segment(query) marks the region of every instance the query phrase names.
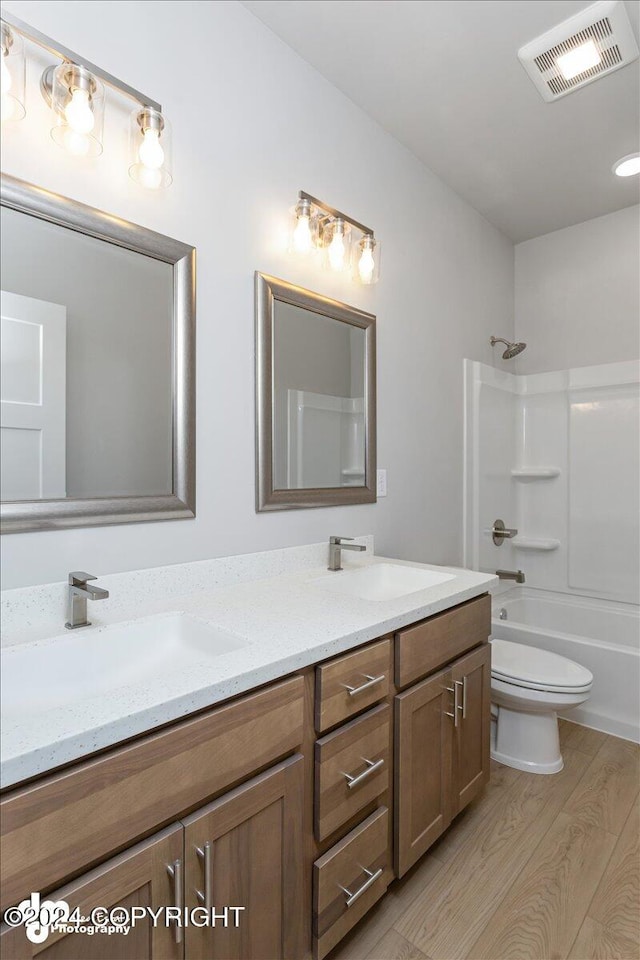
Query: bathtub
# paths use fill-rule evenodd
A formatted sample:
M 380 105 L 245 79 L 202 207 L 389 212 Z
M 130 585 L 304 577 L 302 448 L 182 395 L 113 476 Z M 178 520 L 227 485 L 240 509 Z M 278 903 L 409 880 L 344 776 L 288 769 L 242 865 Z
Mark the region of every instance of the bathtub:
M 529 588 L 516 587 L 493 596 L 492 636 L 538 647 L 567 657 L 585 666 L 593 673 L 594 679 L 591 697 L 586 703 L 566 713 L 567 719 L 624 738 L 640 742 L 640 608 L 634 605 L 580 597 Z

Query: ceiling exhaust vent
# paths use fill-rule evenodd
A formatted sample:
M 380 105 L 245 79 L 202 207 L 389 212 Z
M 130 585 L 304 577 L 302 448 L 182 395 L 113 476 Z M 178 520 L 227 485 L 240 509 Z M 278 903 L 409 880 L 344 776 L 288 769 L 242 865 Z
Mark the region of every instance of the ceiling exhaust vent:
M 519 59 L 545 101 L 553 101 L 635 60 L 639 54 L 638 46 L 625 8 L 623 0 L 600 0 L 541 36 L 521 47 L 518 52 Z

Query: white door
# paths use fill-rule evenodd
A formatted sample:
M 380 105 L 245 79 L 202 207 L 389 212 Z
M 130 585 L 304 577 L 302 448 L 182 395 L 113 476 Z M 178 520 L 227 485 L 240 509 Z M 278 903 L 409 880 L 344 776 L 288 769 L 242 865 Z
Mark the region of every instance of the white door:
M 1 390 L 0 443 L 2 500 L 58 499 L 66 497 L 66 307 L 1 290 L 0 297 L 1 335 Z

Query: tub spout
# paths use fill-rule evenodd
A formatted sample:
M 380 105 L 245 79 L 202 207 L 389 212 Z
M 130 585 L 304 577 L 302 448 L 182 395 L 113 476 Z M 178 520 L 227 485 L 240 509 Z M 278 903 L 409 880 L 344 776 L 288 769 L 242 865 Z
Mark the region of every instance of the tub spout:
M 521 584 L 525 582 L 525 575 L 522 570 L 514 571 L 498 569 L 495 574 L 502 580 L 513 580 L 517 583 Z

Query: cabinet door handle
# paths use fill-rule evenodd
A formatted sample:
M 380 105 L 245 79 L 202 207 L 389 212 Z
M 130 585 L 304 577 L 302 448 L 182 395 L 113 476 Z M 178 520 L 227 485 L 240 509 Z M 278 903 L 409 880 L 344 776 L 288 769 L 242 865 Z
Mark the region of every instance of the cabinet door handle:
M 383 873 L 383 868 L 381 867 L 374 872 L 364 868 L 362 868 L 368 879 L 355 892 L 351 893 L 351 891 L 340 885 L 340 889 L 344 892 L 347 897 L 346 902 L 346 907 L 348 908 L 352 906 L 360 896 L 364 894 L 380 877 Z
M 345 683 L 341 685 L 348 691 L 349 696 L 354 696 L 368 689 L 381 682 L 385 679 L 385 674 L 380 675 L 375 677 L 370 675 L 364 674 L 366 682 L 356 687 L 350 685 Z
M 356 776 L 346 773 L 343 774 L 347 781 L 348 790 L 354 788 L 375 772 L 383 767 L 384 763 L 384 758 L 374 761 L 362 758 L 367 766 L 365 770 Z
M 457 708 L 462 712 L 462 716 L 463 720 L 466 719 L 467 705 L 467 678 L 465 675 L 461 681 L 455 681 L 456 688 L 458 685 L 462 686 L 462 705 Z
M 213 879 L 212 875 L 213 865 L 213 845 L 211 841 L 206 841 L 202 847 L 196 847 L 196 851 L 198 858 L 203 862 L 204 880 L 204 892 L 196 889 L 196 895 L 198 899 L 207 911 L 211 911 L 213 907 Z
M 183 866 L 182 859 L 179 858 L 166 867 L 168 875 L 172 879 L 174 888 L 174 902 L 181 915 L 181 920 L 175 921 L 174 934 L 174 940 L 176 944 L 181 944 L 183 940 L 183 935 L 182 918 L 184 910 L 183 888 Z
M 454 721 L 454 727 L 458 727 L 458 687 L 456 682 L 453 687 L 447 687 L 446 691 L 454 694 L 454 702 L 453 713 L 445 711 L 445 715 L 452 718 Z

